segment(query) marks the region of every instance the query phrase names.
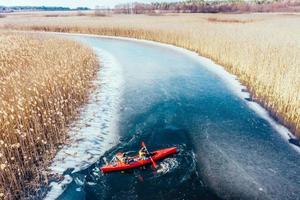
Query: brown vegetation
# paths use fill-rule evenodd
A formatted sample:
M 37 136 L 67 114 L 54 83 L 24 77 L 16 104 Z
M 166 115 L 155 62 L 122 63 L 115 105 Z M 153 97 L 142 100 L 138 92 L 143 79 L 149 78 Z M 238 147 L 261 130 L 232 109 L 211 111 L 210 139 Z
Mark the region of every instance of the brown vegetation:
M 47 36 L 6 32 L 0 32 L 0 198 L 11 199 L 23 199 L 25 195 L 28 195 L 36 189 L 39 184 L 47 183 L 47 176 L 44 171 L 53 155 L 57 151 L 57 146 L 65 141 L 67 124 L 76 116 L 78 108 L 86 101 L 91 82 L 97 69 L 97 63 L 95 55 L 87 48 L 72 41 Z

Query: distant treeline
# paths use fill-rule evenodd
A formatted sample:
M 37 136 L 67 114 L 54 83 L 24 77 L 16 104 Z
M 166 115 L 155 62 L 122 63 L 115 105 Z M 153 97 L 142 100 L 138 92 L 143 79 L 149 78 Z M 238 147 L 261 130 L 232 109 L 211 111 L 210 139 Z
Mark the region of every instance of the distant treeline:
M 78 7 L 74 9 L 67 7 L 61 7 L 43 6 L 12 6 L 10 7 L 0 6 L 0 13 L 6 12 L 23 11 L 63 11 L 80 10 L 90 10 L 90 8 L 84 7 Z
M 138 14 L 165 13 L 169 12 L 174 13 L 209 13 L 232 12 L 300 12 L 300 0 L 279 0 L 269 1 L 265 0 L 247 1 L 238 0 L 224 1 L 214 1 L 194 0 L 190 0 L 186 1 L 168 3 L 164 2 L 160 3 L 159 2 L 150 4 L 144 3 L 120 4 L 115 7 L 114 10 L 115 13 L 125 13 L 129 14 L 131 13 Z

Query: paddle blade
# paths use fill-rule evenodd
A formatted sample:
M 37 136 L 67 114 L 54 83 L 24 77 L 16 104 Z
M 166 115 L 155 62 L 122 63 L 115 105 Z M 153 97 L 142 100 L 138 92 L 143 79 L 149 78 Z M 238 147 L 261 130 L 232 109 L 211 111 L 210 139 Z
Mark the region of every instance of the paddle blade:
M 154 168 L 157 169 L 157 165 L 156 162 L 151 158 L 153 157 L 150 157 Z

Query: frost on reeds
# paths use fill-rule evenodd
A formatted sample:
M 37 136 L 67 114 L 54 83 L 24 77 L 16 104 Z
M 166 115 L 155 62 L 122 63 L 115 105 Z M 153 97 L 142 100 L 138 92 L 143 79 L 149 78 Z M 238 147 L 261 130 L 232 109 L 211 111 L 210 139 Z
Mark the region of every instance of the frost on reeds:
M 66 130 L 70 120 L 75 117 L 79 107 L 86 101 L 90 87 L 91 89 L 91 81 L 95 75 L 97 68 L 97 62 L 96 57 L 90 49 L 74 42 L 58 38 L 16 33 L 0 32 L 0 198 L 13 199 L 22 198 L 40 184 L 47 183 L 47 176 L 43 171 L 56 151 L 58 145 L 64 142 L 66 138 Z
M 176 16 L 167 15 L 159 17 L 140 15 L 114 15 L 108 18 L 102 18 L 101 20 L 91 17 L 78 18 L 72 17 L 62 20 L 58 18 L 54 19 L 41 20 L 37 17 L 32 16 L 26 21 L 19 18 L 8 18 L 0 23 L 3 27 L 11 28 L 64 32 L 76 32 L 131 37 L 152 40 L 175 45 L 189 49 L 209 58 L 224 66 L 228 71 L 238 76 L 239 80 L 248 87 L 253 95 L 254 99 L 264 105 L 272 114 L 293 131 L 300 138 L 300 32 L 300 15 L 295 14 L 291 15 L 275 14 L 255 14 L 179 14 Z M 213 18 L 217 20 L 210 20 Z

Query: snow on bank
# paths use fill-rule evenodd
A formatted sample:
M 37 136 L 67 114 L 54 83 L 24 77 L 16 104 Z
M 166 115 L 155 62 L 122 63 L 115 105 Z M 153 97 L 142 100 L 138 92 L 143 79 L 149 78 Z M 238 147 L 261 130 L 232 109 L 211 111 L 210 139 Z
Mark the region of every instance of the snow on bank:
M 111 54 L 101 49 L 95 48 L 94 49 L 99 58 L 101 65 L 100 70 L 98 71 L 96 80 L 93 82 L 95 89 L 91 94 L 88 102 L 81 110 L 79 119 L 72 123 L 69 133 L 70 139 L 69 144 L 64 146 L 56 155 L 50 167 L 51 173 L 62 175 L 66 170 L 75 168 L 72 173 L 85 169 L 98 160 L 103 153 L 117 143 L 119 138 L 117 132 L 118 113 L 123 82 L 121 67 L 117 61 Z M 72 180 L 71 175 L 65 175 L 64 180 L 59 183 L 53 182 L 50 184 L 51 188 L 45 199 L 56 199 L 64 190 L 65 186 L 69 184 Z

